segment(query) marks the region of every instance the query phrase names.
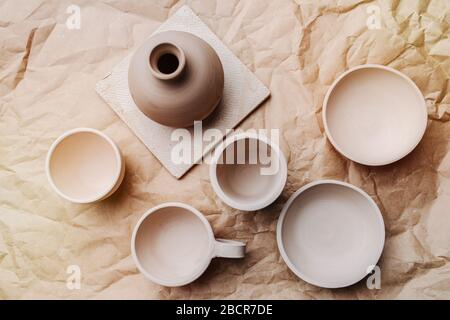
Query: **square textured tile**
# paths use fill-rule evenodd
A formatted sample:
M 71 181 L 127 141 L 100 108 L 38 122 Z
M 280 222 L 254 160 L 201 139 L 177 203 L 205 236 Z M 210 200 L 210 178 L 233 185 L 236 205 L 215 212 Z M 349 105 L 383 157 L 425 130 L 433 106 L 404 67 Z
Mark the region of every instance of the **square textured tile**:
M 215 49 L 223 65 L 225 78 L 224 93 L 222 101 L 212 115 L 202 122 L 203 131 L 212 128 L 219 129 L 223 138 L 229 129 L 236 127 L 241 121 L 261 104 L 271 93 L 268 89 L 221 41 L 200 19 L 188 6 L 183 6 L 156 30 L 153 34 L 171 30 L 189 32 L 203 39 Z M 128 68 L 132 53 L 116 66 L 104 79 L 97 83 L 96 92 L 102 97 L 173 176 L 180 178 L 205 155 L 214 147 L 214 143 L 201 142 L 203 146 L 203 152 L 193 156 L 190 163 L 174 163 L 171 159 L 172 148 L 179 143 L 172 140 L 172 133 L 175 129 L 158 124 L 144 115 L 135 104 L 128 89 Z M 190 132 L 191 146 L 194 146 L 194 127 L 187 128 Z

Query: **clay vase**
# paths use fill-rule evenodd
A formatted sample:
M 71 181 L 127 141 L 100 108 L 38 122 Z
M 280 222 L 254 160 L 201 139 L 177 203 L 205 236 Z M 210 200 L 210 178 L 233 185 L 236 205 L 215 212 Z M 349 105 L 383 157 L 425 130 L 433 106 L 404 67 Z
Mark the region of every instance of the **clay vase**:
M 135 53 L 130 62 L 128 79 L 131 96 L 140 110 L 151 119 L 163 125 L 173 127 L 187 127 L 193 125 L 194 121 L 200 121 L 209 116 L 219 104 L 222 97 L 224 85 L 224 74 L 221 61 L 211 46 L 201 39 L 189 33 L 176 31 L 167 31 L 155 35 L 148 39 Z

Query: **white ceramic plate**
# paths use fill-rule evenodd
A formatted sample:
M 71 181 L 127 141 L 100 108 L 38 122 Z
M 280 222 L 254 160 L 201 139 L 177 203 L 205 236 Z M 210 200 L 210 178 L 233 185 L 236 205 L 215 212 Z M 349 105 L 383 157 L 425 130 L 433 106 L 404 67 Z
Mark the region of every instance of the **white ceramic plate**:
M 362 65 L 345 72 L 335 81 L 326 94 L 322 113 L 326 133 L 330 141 L 337 151 L 353 161 L 367 165 L 385 165 L 396 161 L 404 157 L 414 149 L 423 137 L 427 123 L 427 110 L 423 95 L 411 79 L 394 69 L 379 65 Z
M 314 285 L 327 288 L 337 288 L 349 286 L 361 280 L 369 273 L 379 260 L 384 245 L 385 233 L 383 218 L 375 202 L 362 190 L 348 183 L 330 180 L 321 180 L 306 185 L 293 194 L 284 207 L 280 216 L 277 227 L 277 242 L 282 257 L 291 270 L 302 279 Z

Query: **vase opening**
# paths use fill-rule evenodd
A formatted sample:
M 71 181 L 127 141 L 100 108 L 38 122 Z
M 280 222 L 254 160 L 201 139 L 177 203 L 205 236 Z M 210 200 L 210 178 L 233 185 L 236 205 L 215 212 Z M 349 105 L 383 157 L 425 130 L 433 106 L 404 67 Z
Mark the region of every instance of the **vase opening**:
M 179 63 L 178 59 L 174 54 L 170 53 L 167 53 L 162 55 L 159 59 L 157 64 L 158 68 L 159 71 L 165 74 L 170 74 L 176 71 L 179 65 Z
M 184 69 L 185 65 L 185 57 L 183 51 L 177 46 L 173 44 L 169 43 L 163 43 L 156 46 L 150 53 L 149 61 L 150 63 L 150 69 L 153 75 L 157 78 L 161 80 L 167 80 L 174 79 L 180 76 Z

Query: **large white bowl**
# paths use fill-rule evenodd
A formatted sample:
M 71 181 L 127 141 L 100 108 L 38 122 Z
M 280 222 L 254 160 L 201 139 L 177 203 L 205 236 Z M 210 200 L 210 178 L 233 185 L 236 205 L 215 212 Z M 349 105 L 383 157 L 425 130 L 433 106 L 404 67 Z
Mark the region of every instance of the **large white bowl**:
M 297 276 L 314 285 L 327 288 L 337 288 L 349 286 L 361 280 L 371 271 L 380 258 L 384 244 L 385 236 L 384 222 L 379 209 L 373 200 L 362 190 L 348 183 L 330 180 L 321 180 L 306 185 L 293 194 L 285 205 L 280 216 L 277 226 L 277 243 L 282 257 L 288 266 Z
M 411 152 L 417 145 L 423 137 L 427 124 L 427 108 L 422 94 L 413 81 L 403 74 L 396 70 L 386 66 L 369 64 L 359 66 L 349 70 L 337 78 L 326 94 L 322 111 L 324 125 L 327 136 L 335 149 L 348 158 L 356 162 L 367 165 L 385 165 L 397 161 Z

